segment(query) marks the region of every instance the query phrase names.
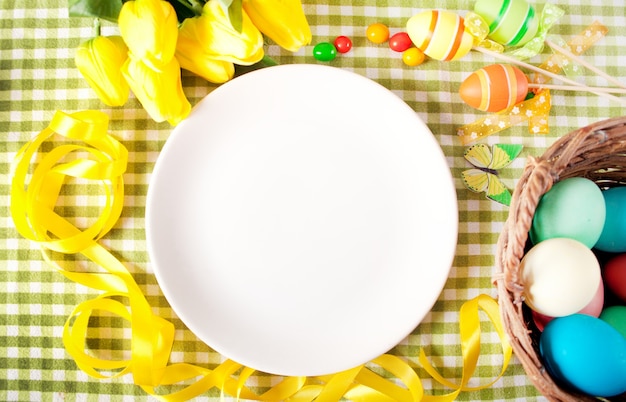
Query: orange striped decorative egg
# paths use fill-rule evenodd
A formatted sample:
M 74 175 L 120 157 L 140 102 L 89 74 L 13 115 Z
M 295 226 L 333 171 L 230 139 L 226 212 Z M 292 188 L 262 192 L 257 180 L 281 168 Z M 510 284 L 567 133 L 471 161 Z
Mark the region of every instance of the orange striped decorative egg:
M 457 60 L 466 55 L 471 49 L 473 45 L 473 38 L 465 28 L 464 22 L 463 18 L 456 14 L 448 11 L 431 10 L 419 13 L 410 18 L 407 23 L 407 32 L 415 45 L 425 54 L 433 59 L 445 61 Z
M 482 111 L 493 112 L 498 112 L 516 104 L 524 100 L 528 92 L 528 80 L 524 73 L 514 66 L 503 64 L 493 64 L 480 69 L 474 72 L 463 81 L 459 89 L 459 93 L 462 100 L 469 105 Z

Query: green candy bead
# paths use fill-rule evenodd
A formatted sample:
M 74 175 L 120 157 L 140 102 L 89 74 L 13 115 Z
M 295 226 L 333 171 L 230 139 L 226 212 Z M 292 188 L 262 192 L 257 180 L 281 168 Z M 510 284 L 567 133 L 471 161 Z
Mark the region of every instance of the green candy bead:
M 337 51 L 335 47 L 332 43 L 326 42 L 322 42 L 315 45 L 313 49 L 313 55 L 316 60 L 321 61 L 333 61 L 336 57 Z

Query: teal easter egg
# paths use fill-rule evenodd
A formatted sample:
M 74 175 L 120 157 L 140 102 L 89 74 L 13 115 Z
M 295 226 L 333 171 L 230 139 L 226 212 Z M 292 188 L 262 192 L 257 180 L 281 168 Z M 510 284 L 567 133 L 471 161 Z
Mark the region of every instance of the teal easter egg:
M 529 233 L 531 241 L 535 244 L 547 239 L 563 237 L 576 240 L 591 248 L 596 244 L 604 227 L 606 211 L 604 197 L 599 187 L 591 180 L 580 177 L 572 177 L 556 183 L 543 195 L 538 204 L 534 215 L 532 225 Z
M 600 319 L 606 322 L 622 334 L 623 337 L 626 338 L 626 306 L 615 305 L 617 306 L 613 306 L 605 308 L 600 315 Z
M 615 187 L 602 192 L 605 200 L 606 208 L 606 217 L 603 229 L 595 247 L 600 250 L 610 252 L 626 252 L 626 187 Z
M 626 339 L 615 329 L 601 319 L 586 315 L 576 314 L 557 318 L 547 324 L 540 338 L 540 352 L 544 363 L 553 378 L 566 385 L 591 396 L 600 397 L 611 397 L 626 392 Z

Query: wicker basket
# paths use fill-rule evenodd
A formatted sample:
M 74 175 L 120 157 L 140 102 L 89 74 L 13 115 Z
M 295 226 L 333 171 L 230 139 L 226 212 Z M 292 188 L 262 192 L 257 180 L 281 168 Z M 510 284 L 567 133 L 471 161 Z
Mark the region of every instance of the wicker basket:
M 592 401 L 597 399 L 575 393 L 556 384 L 545 369 L 539 356 L 538 347 L 539 332 L 534 325 L 528 309 L 523 302 L 524 283 L 520 274 L 520 261 L 527 250 L 528 234 L 539 199 L 558 180 L 576 176 L 588 178 L 599 184 L 603 188 L 620 185 L 626 185 L 626 116 L 602 121 L 571 132 L 558 140 L 539 158 L 529 157 L 522 175 L 515 188 L 508 217 L 497 245 L 496 268 L 494 275 L 494 283 L 497 287 L 502 318 L 514 351 L 534 385 L 548 399 L 556 401 Z M 622 395 L 612 400 L 626 401 L 626 397 Z

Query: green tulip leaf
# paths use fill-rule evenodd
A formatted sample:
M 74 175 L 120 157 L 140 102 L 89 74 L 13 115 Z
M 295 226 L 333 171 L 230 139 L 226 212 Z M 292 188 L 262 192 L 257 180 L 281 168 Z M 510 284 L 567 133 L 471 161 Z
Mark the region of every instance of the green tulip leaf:
M 242 32 L 243 16 L 242 7 L 242 0 L 233 0 L 228 8 L 228 14 L 231 24 L 236 31 L 240 33 Z
M 117 23 L 119 13 L 122 6 L 122 0 L 110 0 L 106 1 L 100 0 L 68 0 L 68 10 L 70 16 L 79 17 L 95 17 L 115 23 Z
M 185 18 L 192 18 L 196 16 L 201 12 L 201 7 L 199 11 L 195 8 L 196 5 L 184 0 L 167 0 L 173 7 L 177 15 L 178 22 L 182 22 Z M 196 1 L 192 3 L 197 3 Z
M 231 25 L 237 32 L 241 33 L 243 21 L 242 0 L 218 0 L 222 8 L 228 15 Z

